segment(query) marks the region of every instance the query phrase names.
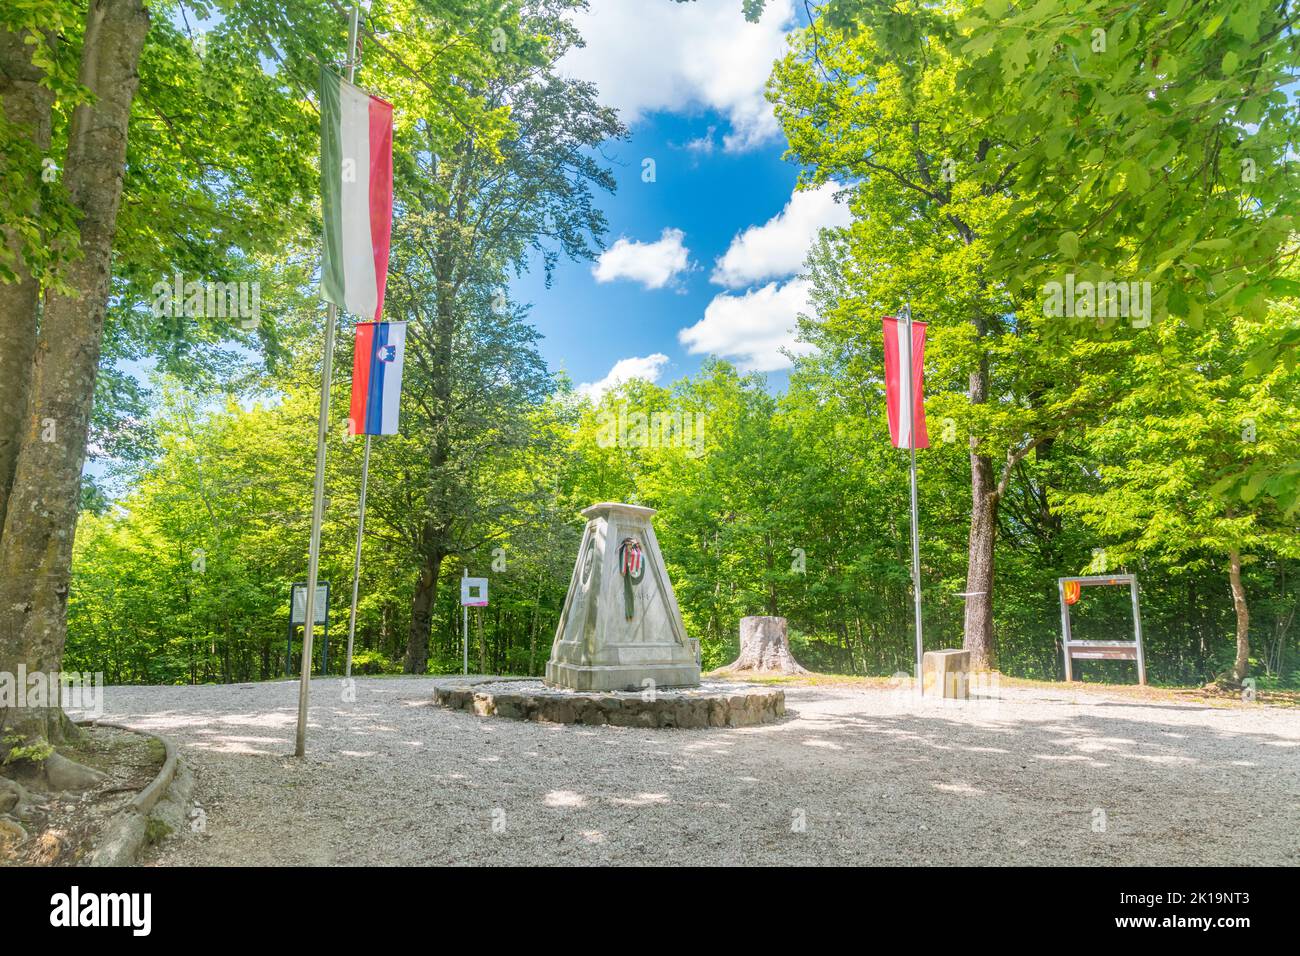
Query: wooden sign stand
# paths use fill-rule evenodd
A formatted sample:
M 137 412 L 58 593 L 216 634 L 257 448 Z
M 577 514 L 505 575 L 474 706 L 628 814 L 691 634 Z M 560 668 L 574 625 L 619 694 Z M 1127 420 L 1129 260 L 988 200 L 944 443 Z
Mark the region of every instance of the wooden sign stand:
M 1134 574 L 1072 577 L 1058 578 L 1058 590 L 1060 598 L 1064 656 L 1065 660 L 1065 680 L 1073 681 L 1072 660 L 1077 659 L 1109 659 L 1134 660 L 1137 665 L 1139 684 L 1146 686 L 1146 677 L 1139 606 L 1138 585 Z M 1072 638 L 1069 604 L 1066 599 L 1066 584 L 1070 582 L 1077 582 L 1079 586 L 1128 584 L 1130 588 L 1134 628 L 1134 640 L 1077 641 Z

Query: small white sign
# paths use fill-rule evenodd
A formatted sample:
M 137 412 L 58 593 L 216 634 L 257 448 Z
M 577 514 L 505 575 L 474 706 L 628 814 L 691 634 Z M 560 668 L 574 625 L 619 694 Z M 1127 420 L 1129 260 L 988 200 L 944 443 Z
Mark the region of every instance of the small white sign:
M 462 606 L 482 607 L 488 605 L 488 578 L 482 578 L 462 577 L 461 582 L 461 602 Z
M 307 588 L 305 584 L 294 583 L 292 592 L 291 613 L 291 624 L 304 624 L 306 619 L 306 606 Z M 328 583 L 318 583 L 314 609 L 315 624 L 324 625 L 327 619 L 329 587 Z

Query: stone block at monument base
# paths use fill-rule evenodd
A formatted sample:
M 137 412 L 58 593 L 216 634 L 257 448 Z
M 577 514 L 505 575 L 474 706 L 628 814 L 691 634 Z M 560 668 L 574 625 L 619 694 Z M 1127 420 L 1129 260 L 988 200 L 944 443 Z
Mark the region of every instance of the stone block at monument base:
M 969 699 L 970 652 L 963 650 L 925 651 L 922 663 L 922 677 L 923 695 L 955 699 Z
M 439 706 L 483 716 L 552 723 L 686 729 L 754 726 L 775 721 L 785 715 L 784 692 L 777 688 L 725 681 L 705 681 L 694 687 L 658 688 L 652 695 L 642 691 L 582 691 L 550 686 L 537 679 L 476 676 L 440 678 L 433 682 L 434 700 Z
M 609 502 L 594 505 L 581 512 L 588 519 L 545 673 L 546 684 L 583 691 L 615 691 L 699 685 L 698 643 L 688 638 L 650 519 L 655 509 Z
M 547 664 L 546 682 L 552 685 L 587 691 L 642 690 L 650 686 L 661 687 L 694 686 L 699 684 L 699 667 L 693 664 L 675 665 L 640 665 L 632 663 L 621 663 L 614 665 L 590 667 L 560 662 Z M 653 685 L 644 682 L 653 680 Z

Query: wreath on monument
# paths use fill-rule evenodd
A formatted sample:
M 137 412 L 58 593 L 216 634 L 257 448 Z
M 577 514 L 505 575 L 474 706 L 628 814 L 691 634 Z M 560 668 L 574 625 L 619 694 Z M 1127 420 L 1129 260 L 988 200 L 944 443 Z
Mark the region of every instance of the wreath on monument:
M 626 537 L 621 543 L 618 549 L 619 570 L 623 580 L 623 584 L 626 620 L 631 620 L 634 616 L 634 586 L 641 583 L 645 575 L 645 561 L 641 546 L 633 537 Z

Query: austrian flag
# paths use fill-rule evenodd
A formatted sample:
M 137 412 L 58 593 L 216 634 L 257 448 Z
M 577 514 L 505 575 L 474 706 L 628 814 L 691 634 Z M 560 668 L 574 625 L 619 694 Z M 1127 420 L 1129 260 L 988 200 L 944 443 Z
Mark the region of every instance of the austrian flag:
M 907 323 L 892 317 L 884 317 L 884 328 L 886 393 L 888 422 L 893 447 L 928 448 L 928 441 L 923 400 L 923 365 L 926 329 L 926 323 L 912 321 L 910 341 L 906 333 Z M 913 410 L 912 421 L 915 425 L 916 443 L 912 445 L 908 412 L 909 404 Z
M 381 318 L 389 260 L 393 190 L 392 151 L 393 113 L 391 104 L 370 95 L 322 66 L 320 100 L 322 150 L 321 163 L 324 252 L 322 267 L 322 297 L 365 321 Z

